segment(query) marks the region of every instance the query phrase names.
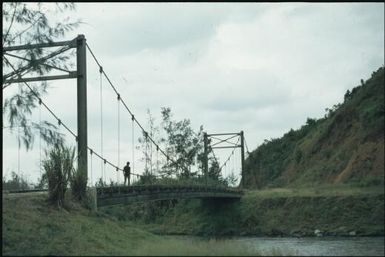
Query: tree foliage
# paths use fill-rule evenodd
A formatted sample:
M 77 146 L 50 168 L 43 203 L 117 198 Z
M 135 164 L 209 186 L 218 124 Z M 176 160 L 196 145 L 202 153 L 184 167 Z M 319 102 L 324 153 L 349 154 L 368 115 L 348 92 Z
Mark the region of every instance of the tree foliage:
M 11 175 L 11 179 L 8 180 L 7 181 L 3 175 L 3 180 L 2 184 L 3 190 L 26 190 L 31 189 L 27 181 L 16 173 L 12 171 Z
M 4 2 L 2 11 L 3 19 L 2 44 L 3 48 L 18 45 L 45 43 L 59 39 L 78 26 L 82 22 L 78 21 L 72 21 L 64 15 L 67 11 L 71 11 L 75 9 L 74 3 L 40 3 Z M 52 145 L 59 143 L 62 139 L 62 135 L 57 132 L 57 127 L 49 122 L 45 121 L 39 124 L 28 121 L 33 109 L 37 107 L 40 102 L 39 98 L 47 92 L 48 84 L 43 82 L 38 85 L 31 86 L 33 92 L 22 83 L 18 83 L 19 90 L 10 97 L 4 101 L 3 110 L 3 116 L 6 115 L 11 127 L 21 126 L 23 135 L 21 141 L 28 151 L 33 145 L 34 131 L 39 131 L 43 140 Z M 46 50 L 41 48 L 32 49 L 17 51 L 17 58 L 3 51 L 3 91 L 12 84 L 4 84 L 5 78 L 10 79 L 19 78 L 28 73 L 43 75 L 55 68 L 67 69 L 73 66 L 73 63 L 68 62 L 73 52 L 67 52 L 41 61 L 41 58 L 48 54 Z M 29 67 L 25 69 L 19 69 L 22 67 Z
M 203 125 L 196 131 L 191 127 L 191 123 L 189 119 L 177 120 L 173 119 L 171 109 L 163 106 L 161 109 L 162 122 L 156 126 L 155 119 L 147 109 L 148 118 L 147 131 L 142 131 L 142 135 L 138 138 L 140 145 L 136 147 L 143 152 L 144 157 L 140 160 L 145 162 L 145 169 L 143 175 L 136 184 L 194 184 L 227 185 L 235 185 L 236 179 L 234 175 L 224 178 L 221 173 L 220 163 L 212 154 L 208 156 L 209 169 L 207 174 L 204 174 L 203 167 L 204 156 L 203 137 Z M 157 158 L 154 156 L 157 150 L 155 145 L 150 141 L 150 137 L 154 140 L 159 147 L 164 150 L 170 160 L 161 157 Z M 209 143 L 208 148 L 208 154 L 213 151 Z M 156 154 L 164 155 L 160 151 Z M 159 174 L 162 178 L 157 177 Z
M 142 150 L 143 156 L 140 161 L 145 162 L 145 168 L 144 173 L 148 175 L 152 174 L 156 171 L 160 171 L 158 169 L 162 164 L 161 160 L 156 156 L 159 155 L 159 149 L 156 148 L 150 140 L 151 137 L 158 145 L 164 144 L 165 140 L 164 138 L 160 136 L 160 128 L 155 123 L 155 119 L 151 113 L 149 109 L 147 109 L 147 128 L 148 128 L 146 132 L 142 131 L 142 136 L 138 138 L 140 145 L 135 148 Z
M 189 119 L 184 119 L 180 121 L 176 121 L 172 119 L 171 109 L 163 107 L 161 111 L 162 117 L 162 126 L 167 135 L 166 138 L 167 143 L 166 148 L 166 152 L 176 161 L 168 163 L 170 168 L 174 168 L 181 171 L 181 176 L 188 177 L 192 175 L 191 167 L 196 164 L 198 154 L 202 151 L 203 147 L 202 140 L 203 126 L 200 126 L 199 130 L 196 133 L 191 127 L 191 123 Z

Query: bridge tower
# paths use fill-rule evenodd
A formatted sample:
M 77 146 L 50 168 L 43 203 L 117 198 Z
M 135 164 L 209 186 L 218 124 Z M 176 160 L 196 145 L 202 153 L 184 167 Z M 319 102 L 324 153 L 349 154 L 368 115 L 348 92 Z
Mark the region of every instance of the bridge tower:
M 23 83 L 39 81 L 44 81 L 62 79 L 77 79 L 77 127 L 78 131 L 76 138 L 78 146 L 78 169 L 85 173 L 87 178 L 88 165 L 87 154 L 87 82 L 86 59 L 86 40 L 84 35 L 78 35 L 75 39 L 68 41 L 33 44 L 5 47 L 3 49 L 3 54 L 27 61 L 27 64 L 3 76 L 3 83 Z M 77 69 L 74 71 L 70 71 L 66 70 L 46 64 L 46 61 L 62 53 L 71 49 L 72 48 L 76 48 L 76 56 Z M 8 53 L 12 51 L 37 49 L 50 47 L 62 47 L 37 60 L 29 60 L 23 57 L 18 56 Z M 35 64 L 48 66 L 56 70 L 68 73 L 63 75 L 43 76 L 23 78 L 21 74 L 25 71 L 30 70 Z
M 239 133 L 225 133 L 209 134 L 205 133 L 203 134 L 204 148 L 203 169 L 205 176 L 208 176 L 208 155 L 213 149 L 236 148 L 241 148 L 241 178 L 243 178 L 244 170 L 245 150 L 244 152 L 245 147 L 244 132 L 240 131 Z M 236 145 L 228 140 L 235 138 L 238 137 Z M 217 142 L 211 145 L 211 138 L 217 139 Z M 244 187 L 241 183 L 239 187 Z M 243 179 L 239 180 L 243 183 Z

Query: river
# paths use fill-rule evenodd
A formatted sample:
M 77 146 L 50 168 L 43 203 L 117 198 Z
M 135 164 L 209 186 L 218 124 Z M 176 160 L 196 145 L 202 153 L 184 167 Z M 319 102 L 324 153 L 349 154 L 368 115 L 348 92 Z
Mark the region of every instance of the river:
M 282 250 L 282 252 L 287 251 L 295 255 L 304 256 L 384 256 L 384 237 L 326 237 L 320 238 L 316 237 L 300 238 L 280 238 L 258 237 L 244 237 L 232 239 L 241 242 L 250 247 L 254 247 L 264 252 L 268 252 L 273 248 L 277 248 Z
M 279 238 L 265 237 L 235 237 L 230 239 L 229 238 L 223 239 L 234 242 L 248 248 L 255 249 L 255 251 L 264 255 L 268 255 L 282 253 L 285 255 L 304 256 L 384 256 L 384 237 L 306 237 L 302 238 L 284 237 Z M 201 237 L 183 236 L 171 236 L 175 239 L 178 239 L 192 241 L 203 241 L 207 239 Z

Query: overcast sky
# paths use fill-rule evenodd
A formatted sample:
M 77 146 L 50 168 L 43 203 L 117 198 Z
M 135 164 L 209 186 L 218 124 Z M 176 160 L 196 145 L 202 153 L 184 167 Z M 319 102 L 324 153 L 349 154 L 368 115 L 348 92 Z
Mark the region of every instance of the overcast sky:
M 79 18 L 85 23 L 74 31 L 67 34 L 66 39 L 72 39 L 78 34 L 84 34 L 89 44 L 124 100 L 140 122 L 146 127 L 147 108 L 160 123 L 160 107 L 170 107 L 176 120 L 187 118 L 191 120 L 193 128 L 197 131 L 201 124 L 208 133 L 236 132 L 244 131 L 249 150 L 254 150 L 266 139 L 280 137 L 292 128 L 297 129 L 306 122 L 307 117 L 320 118 L 325 114 L 325 109 L 343 101 L 345 91 L 360 84 L 360 79 L 368 79 L 373 71 L 384 65 L 384 3 L 168 3 L 77 3 L 71 18 Z M 50 82 L 49 94 L 42 99 L 76 132 L 76 80 Z M 100 95 L 98 69 L 88 52 L 88 117 L 89 145 L 100 153 Z M 118 164 L 117 149 L 117 98 L 104 79 L 103 84 L 103 136 L 105 157 Z M 15 136 L 4 130 L 3 160 L 3 172 L 9 176 L 12 170 L 17 171 L 17 146 Z M 131 123 L 127 112 L 121 108 L 121 148 L 120 167 L 127 160 L 132 160 Z M 39 146 L 37 138 L 33 152 L 19 151 L 22 157 L 21 172 L 31 180 L 35 182 L 39 174 Z M 100 160 L 93 159 L 93 180 L 100 175 Z M 223 162 L 231 150 L 217 150 L 216 154 Z M 226 172 L 239 172 L 239 157 Z M 55 122 L 46 111 L 42 110 L 42 118 Z M 136 172 L 140 173 L 143 165 L 136 160 Z M 117 179 L 116 174 L 110 169 L 108 178 Z M 75 144 L 73 138 L 67 137 L 68 143 Z M 38 108 L 32 119 L 38 120 Z M 141 133 L 136 126 L 135 139 Z M 134 158 L 139 158 L 140 152 L 136 150 Z M 13 91 L 4 92 L 5 97 Z

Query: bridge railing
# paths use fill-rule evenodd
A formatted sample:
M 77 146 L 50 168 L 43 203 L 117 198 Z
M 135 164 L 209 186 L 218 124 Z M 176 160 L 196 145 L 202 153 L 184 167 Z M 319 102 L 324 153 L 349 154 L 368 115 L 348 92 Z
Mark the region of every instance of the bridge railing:
M 164 192 L 168 190 L 173 191 L 191 191 L 214 192 L 216 191 L 221 192 L 238 193 L 242 193 L 243 190 L 236 188 L 224 187 L 220 186 L 216 186 L 194 185 L 134 185 L 132 186 L 123 186 L 103 187 L 97 188 L 98 194 L 103 194 L 120 193 L 124 194 L 131 193 L 149 191 L 149 192 L 160 191 Z
M 123 204 L 127 204 L 135 202 L 146 201 L 168 200 L 175 199 L 198 198 L 221 199 L 226 199 L 226 203 L 230 200 L 239 200 L 243 194 L 242 190 L 235 188 L 216 187 L 198 186 L 188 186 L 176 185 L 172 186 L 160 185 L 143 185 L 139 186 L 128 186 L 112 187 L 96 188 L 95 201 L 96 208 L 105 206 Z

